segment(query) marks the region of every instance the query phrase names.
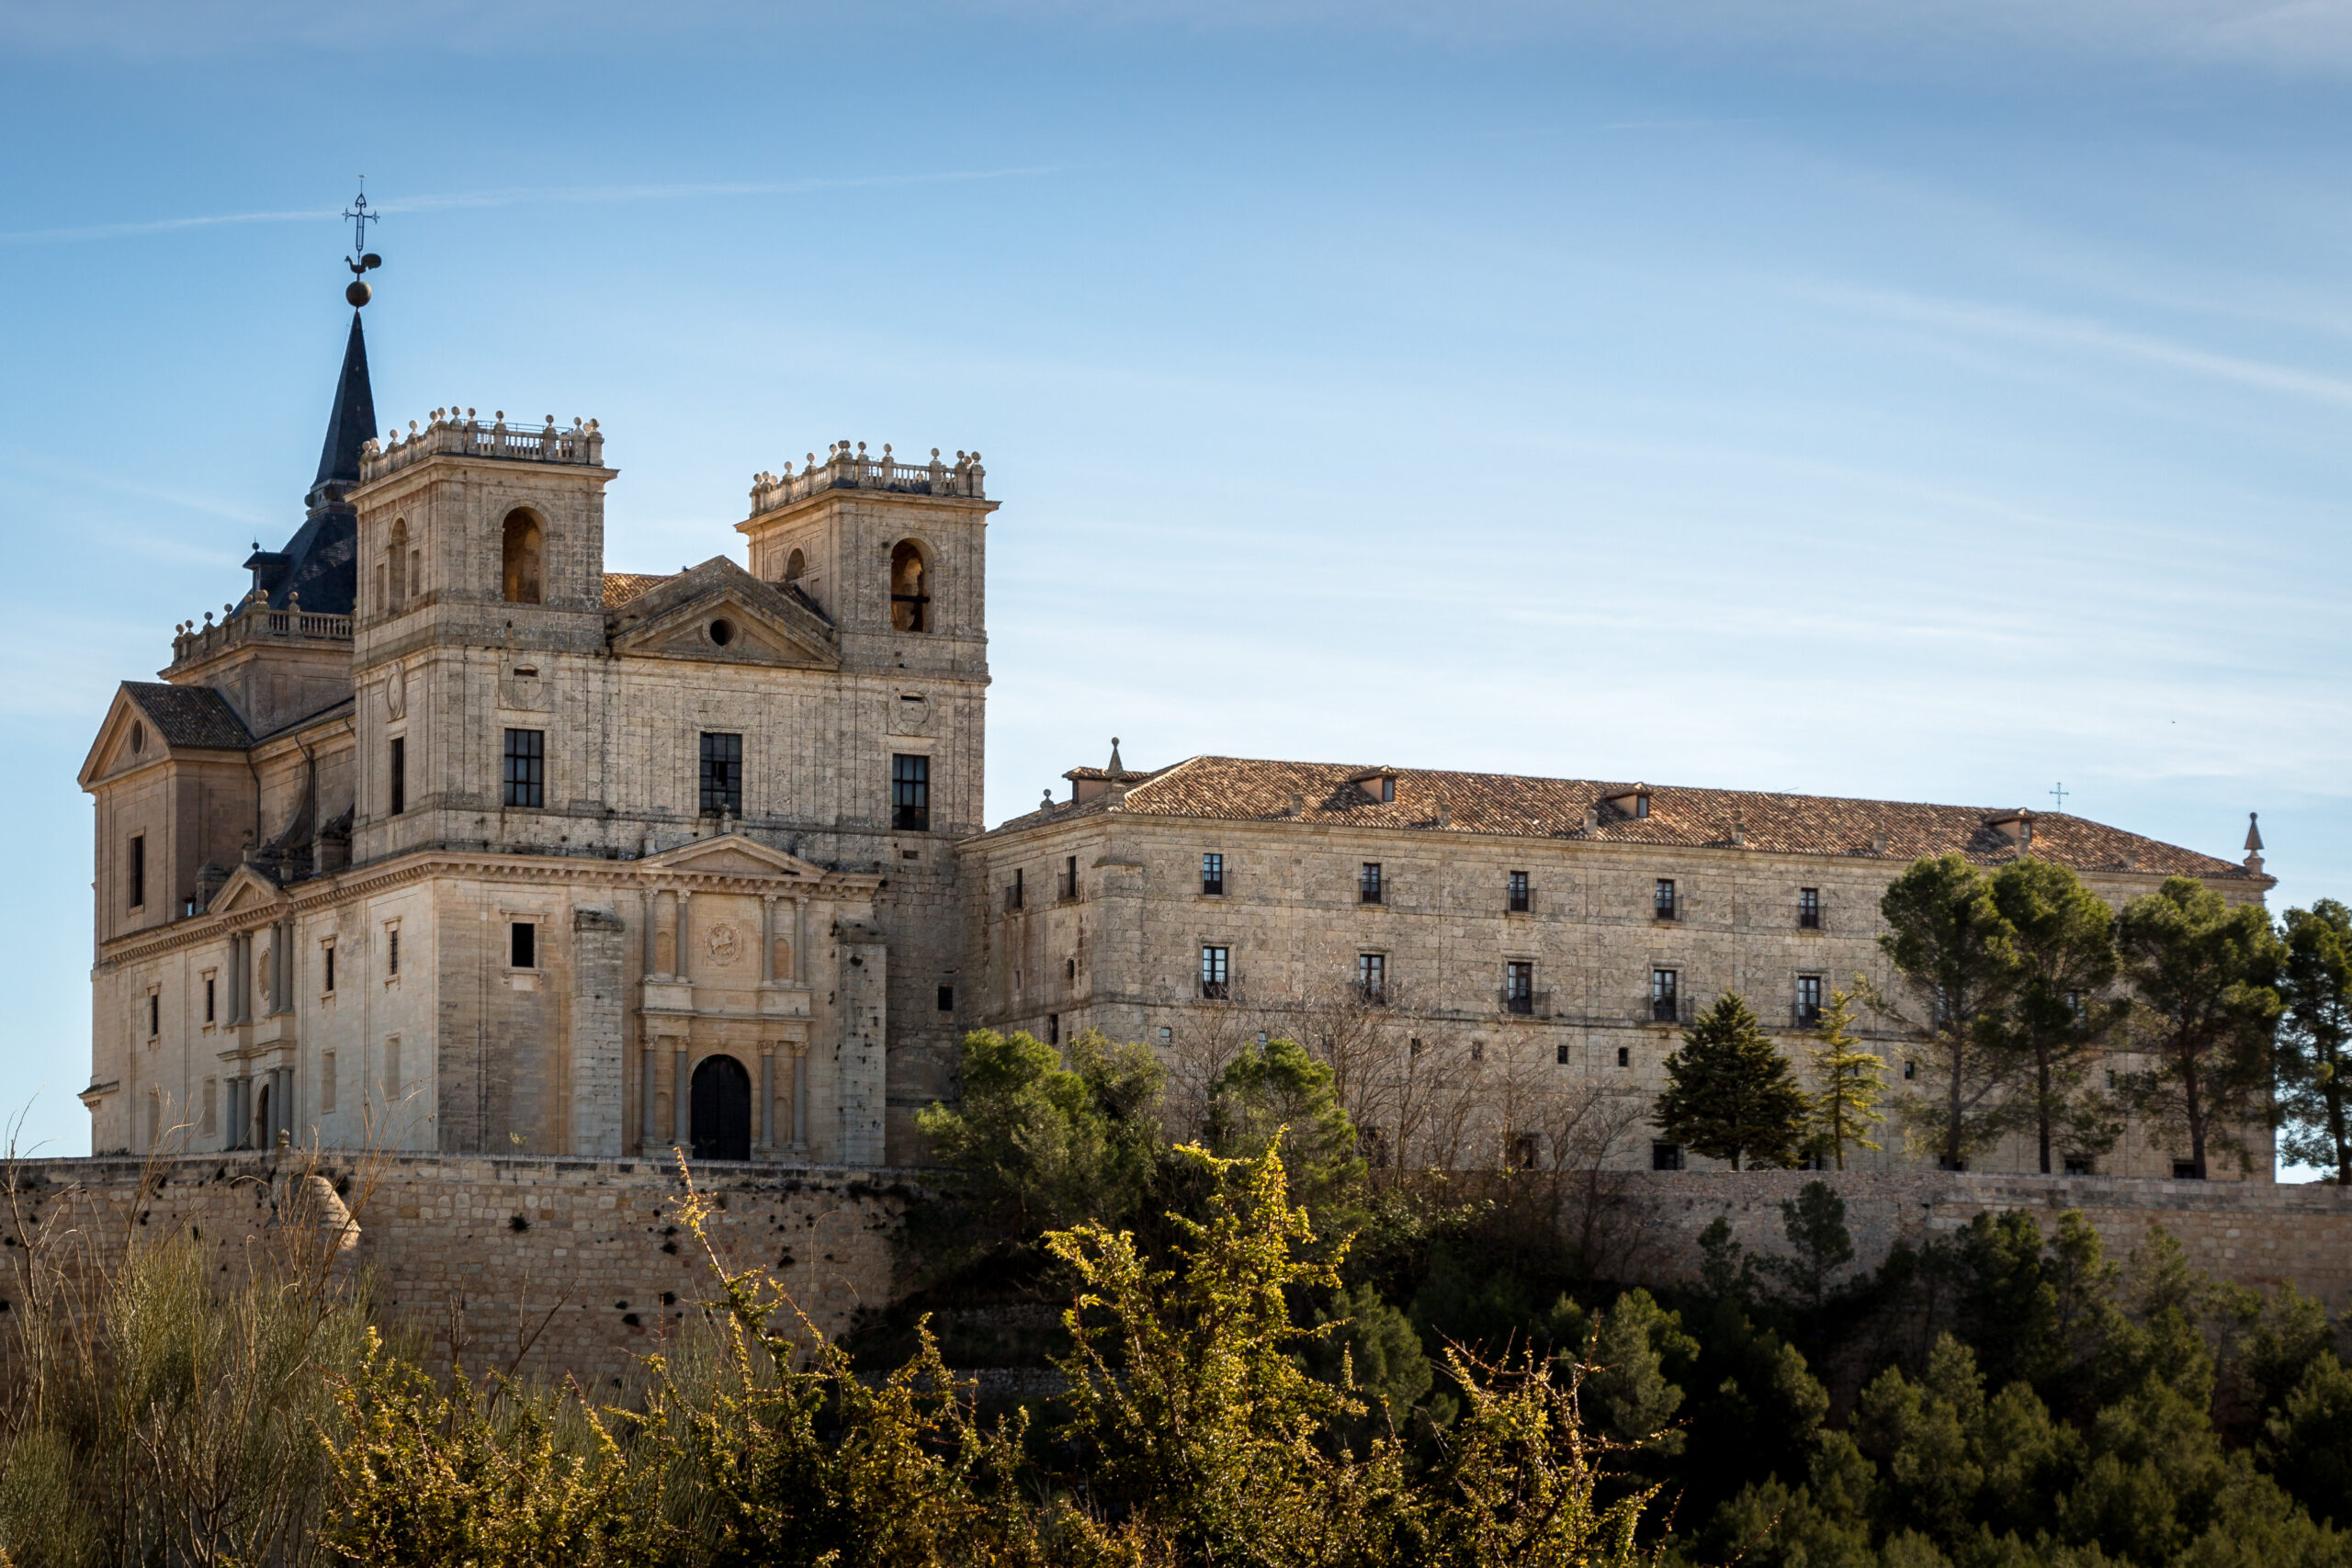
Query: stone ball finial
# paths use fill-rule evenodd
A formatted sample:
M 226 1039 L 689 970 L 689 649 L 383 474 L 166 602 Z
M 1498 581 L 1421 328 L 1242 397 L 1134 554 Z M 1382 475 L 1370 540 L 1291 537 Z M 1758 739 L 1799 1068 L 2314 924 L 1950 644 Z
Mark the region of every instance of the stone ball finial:
M 348 303 L 356 309 L 362 308 L 369 302 L 373 293 L 370 288 L 365 281 L 355 280 L 345 288 L 345 297 Z

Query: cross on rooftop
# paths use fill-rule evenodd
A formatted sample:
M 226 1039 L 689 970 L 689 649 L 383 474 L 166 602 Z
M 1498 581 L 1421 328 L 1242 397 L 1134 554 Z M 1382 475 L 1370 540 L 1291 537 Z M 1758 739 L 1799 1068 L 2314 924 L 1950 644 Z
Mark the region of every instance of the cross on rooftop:
M 2055 803 L 2053 809 L 2063 810 L 2064 797 L 2069 792 L 2065 791 L 2061 781 L 2050 792 Z

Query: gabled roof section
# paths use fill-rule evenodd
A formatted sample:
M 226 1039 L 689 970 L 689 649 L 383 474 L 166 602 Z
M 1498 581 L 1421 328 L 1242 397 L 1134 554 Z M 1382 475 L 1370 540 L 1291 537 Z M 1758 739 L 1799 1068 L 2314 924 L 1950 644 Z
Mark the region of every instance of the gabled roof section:
M 1370 771 L 1360 766 L 1196 755 L 1130 785 L 1115 807 L 1108 795 L 1015 818 L 997 832 L 1115 809 L 1130 814 L 1234 821 L 1289 821 L 1430 832 L 1456 832 L 1799 853 L 1909 859 L 1956 852 L 1979 863 L 1997 863 L 2025 853 L 2080 871 L 2121 871 L 2268 883 L 2256 870 L 2075 816 L 1969 807 L 1661 785 L 1646 786 L 1650 814 L 1639 818 L 1609 803 L 1634 793 L 1632 783 L 1396 768 L 1396 800 L 1381 803 L 1351 782 Z M 2030 844 L 2021 850 L 2017 826 L 2021 818 L 2030 824 Z
M 661 581 L 607 612 L 607 634 L 616 653 L 716 662 L 836 668 L 840 660 L 831 628 L 794 597 L 756 578 L 722 555 Z M 726 621 L 727 641 L 716 642 L 710 632 L 718 620 Z
M 144 743 L 137 761 L 143 762 L 161 760 L 171 750 L 247 751 L 255 740 L 224 696 L 210 687 L 122 682 L 78 774 L 81 786 L 87 789 L 99 778 L 116 771 L 128 747 L 133 722 L 141 724 Z
M 274 908 L 287 901 L 288 897 L 284 889 L 251 864 L 239 864 L 206 906 L 206 914 L 232 917 L 266 908 Z
M 602 577 L 603 604 L 606 610 L 617 609 L 640 597 L 652 589 L 671 580 L 668 575 L 659 574 L 606 572 Z

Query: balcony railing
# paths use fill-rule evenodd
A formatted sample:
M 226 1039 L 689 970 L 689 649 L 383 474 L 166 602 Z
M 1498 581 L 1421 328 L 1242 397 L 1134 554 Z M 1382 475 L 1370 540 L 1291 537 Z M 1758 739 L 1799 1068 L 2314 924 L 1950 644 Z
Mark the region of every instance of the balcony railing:
M 469 409 L 462 414 L 454 409 L 435 410 L 422 429 L 412 420 L 406 437 L 393 430 L 381 441 L 369 439 L 361 449 L 362 481 L 370 481 L 435 455 L 514 461 L 594 466 L 602 465 L 602 435 L 595 419 L 561 428 L 550 414 L 542 427 L 506 424 L 503 411 L 497 411 L 492 423 L 481 423 Z
M 203 659 L 249 642 L 268 638 L 300 639 L 349 642 L 353 637 L 352 615 L 313 613 L 300 609 L 299 592 L 289 593 L 285 608 L 272 608 L 258 591 L 235 608 L 227 611 L 217 625 L 208 611 L 200 626 L 194 621 L 176 626 L 173 645 L 173 664 Z
M 1799 929 L 1809 930 L 1826 930 L 1826 910 L 1819 902 L 1809 905 L 1801 902 L 1798 907 L 1797 922 Z
M 1203 978 L 1200 982 L 1200 990 L 1203 999 L 1227 1000 L 1231 998 L 1235 989 L 1240 983 L 1240 976 L 1229 971 L 1223 980 L 1213 980 Z
M 1680 895 L 1656 895 L 1653 901 L 1653 919 L 1664 921 L 1683 919 L 1685 912 L 1684 901 Z
M 1529 1017 L 1549 1017 L 1551 1013 L 1549 993 L 1545 991 L 1520 990 L 1506 987 L 1498 993 L 1498 1007 L 1505 1015 Z
M 1686 1024 L 1693 1021 L 1695 1014 L 1691 998 L 1685 995 L 1652 997 L 1648 1002 L 1647 1021 L 1654 1023 Z
M 808 453 L 806 466 L 797 475 L 789 462 L 781 475 L 765 472 L 755 475 L 750 495 L 753 516 L 828 491 L 861 489 L 899 493 L 984 499 L 984 472 L 978 452 L 958 452 L 953 464 L 944 462 L 935 447 L 927 465 L 898 462 L 887 443 L 879 457 L 868 457 L 865 444 L 843 441 L 831 445 L 823 461 Z
M 1790 1028 L 1798 1031 L 1814 1031 L 1821 1027 L 1824 1011 L 1822 1004 L 1799 1001 L 1792 1004 Z

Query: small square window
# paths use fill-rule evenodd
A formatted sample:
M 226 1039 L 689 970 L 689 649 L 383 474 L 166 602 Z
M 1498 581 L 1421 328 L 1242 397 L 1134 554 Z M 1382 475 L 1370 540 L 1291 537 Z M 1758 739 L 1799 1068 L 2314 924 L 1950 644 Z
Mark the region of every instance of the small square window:
M 943 1012 L 953 1012 L 955 1006 L 954 985 L 944 984 L 936 987 L 936 1010 Z
M 1225 872 L 1224 856 L 1219 852 L 1204 852 L 1202 856 L 1201 890 L 1204 896 L 1222 896 L 1225 891 Z
M 1630 1048 L 1623 1046 L 1619 1046 L 1616 1051 L 1617 1066 L 1622 1068 L 1630 1066 Z
M 1170 1043 L 1172 1040 L 1172 1029 L 1163 1025 L 1159 1032 L 1159 1042 L 1164 1045 Z
M 2094 1160 L 2088 1156 L 2071 1155 L 2064 1157 L 2064 1174 L 2069 1176 L 2086 1177 L 2094 1174 Z
M 1656 1171 L 1679 1171 L 1685 1168 L 1684 1148 L 1676 1143 L 1654 1142 L 1652 1145 L 1652 1168 Z
M 537 967 L 536 938 L 537 929 L 535 922 L 518 921 L 510 923 L 510 966 L 518 969 L 532 969 Z
M 1555 1064 L 1564 1066 L 1570 1065 L 1571 1054 L 1569 1045 L 1564 1042 L 1555 1045 Z
M 2177 1180 L 2198 1179 L 2195 1159 L 2191 1158 L 2177 1158 L 2172 1161 L 2172 1179 Z

